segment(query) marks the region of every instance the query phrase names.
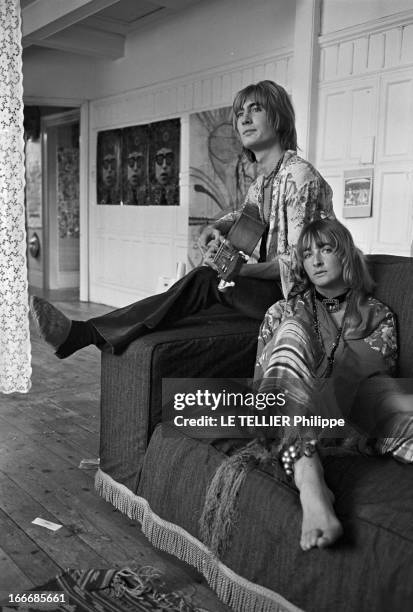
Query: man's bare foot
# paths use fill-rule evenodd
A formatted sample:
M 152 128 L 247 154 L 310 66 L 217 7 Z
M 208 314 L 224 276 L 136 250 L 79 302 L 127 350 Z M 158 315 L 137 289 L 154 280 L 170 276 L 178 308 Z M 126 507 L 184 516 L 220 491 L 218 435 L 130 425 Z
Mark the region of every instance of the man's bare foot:
M 332 492 L 327 486 L 324 479 L 323 469 L 318 455 L 314 453 L 311 457 L 303 456 L 295 463 L 294 470 L 295 482 L 299 491 L 303 514 L 302 530 L 300 542 L 301 548 L 305 551 L 315 547 L 323 548 L 331 545 L 342 536 L 343 530 L 333 508 L 334 496 Z

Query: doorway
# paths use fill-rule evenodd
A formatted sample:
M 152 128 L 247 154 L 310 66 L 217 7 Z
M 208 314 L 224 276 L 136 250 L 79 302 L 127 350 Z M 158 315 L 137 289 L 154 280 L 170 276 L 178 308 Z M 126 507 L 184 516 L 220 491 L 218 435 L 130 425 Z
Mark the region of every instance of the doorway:
M 62 110 L 49 107 L 40 107 L 40 133 L 38 138 L 27 138 L 26 143 L 26 194 L 29 286 L 32 292 L 55 299 L 77 299 L 79 295 L 79 236 L 80 232 L 79 213 L 79 141 L 80 113 L 79 109 Z
M 44 117 L 41 121 L 43 170 L 44 214 L 44 248 L 45 252 L 44 267 L 45 288 L 48 292 L 72 294 L 77 298 L 79 291 L 79 237 L 80 233 L 79 216 L 79 138 L 80 114 L 77 110 Z

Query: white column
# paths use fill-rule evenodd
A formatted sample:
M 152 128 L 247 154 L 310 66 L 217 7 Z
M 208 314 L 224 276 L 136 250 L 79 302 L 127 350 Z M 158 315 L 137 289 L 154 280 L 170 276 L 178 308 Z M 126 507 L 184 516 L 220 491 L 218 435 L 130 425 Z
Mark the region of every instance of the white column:
M 89 121 L 89 102 L 83 102 L 80 108 L 80 140 L 79 145 L 80 149 L 79 156 L 79 210 L 80 232 L 80 241 L 79 245 L 80 251 L 80 280 L 79 295 L 80 301 L 89 301 L 89 246 L 92 242 L 89 233 L 89 216 L 90 212 L 89 197 L 89 142 L 90 138 Z
M 311 162 L 315 161 L 315 143 L 317 108 L 317 99 L 319 75 L 320 53 L 318 41 L 321 23 L 321 6 L 322 0 L 296 0 L 296 14 L 294 40 L 293 74 L 292 85 L 292 98 L 296 114 L 296 122 L 298 137 L 299 153 Z
M 178 234 L 186 233 L 186 252 L 185 257 L 182 242 L 180 247 L 176 246 L 176 252 L 178 257 L 177 262 L 185 262 L 187 270 L 188 268 L 189 225 L 190 187 L 190 122 L 189 113 L 184 113 L 181 117 L 181 136 L 180 179 L 180 205 L 177 211 Z

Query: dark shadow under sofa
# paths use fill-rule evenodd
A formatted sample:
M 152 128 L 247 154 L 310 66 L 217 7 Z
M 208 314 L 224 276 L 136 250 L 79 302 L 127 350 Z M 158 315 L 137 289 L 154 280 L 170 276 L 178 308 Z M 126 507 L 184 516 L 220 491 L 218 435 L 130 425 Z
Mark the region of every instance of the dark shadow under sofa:
M 255 468 L 249 472 L 238 499 L 239 514 L 227 551 L 218 560 L 200 540 L 199 522 L 208 483 L 225 455 L 208 442 L 194 439 L 161 423 L 162 399 L 162 378 L 243 378 L 252 376 L 259 323 L 228 311 L 210 311 L 184 320 L 173 329 L 159 331 L 138 339 L 120 356 L 102 354 L 100 468 L 96 476 L 97 491 L 118 509 L 140 522 L 144 533 L 154 545 L 175 555 L 197 568 L 226 604 L 242 611 L 371 612 L 413 610 L 413 467 L 386 457 L 369 457 L 362 455 L 330 456 L 325 459 L 326 481 L 336 494 L 336 511 L 344 526 L 345 537 L 331 549 L 302 552 L 299 546 L 301 514 L 297 491 L 279 467 L 273 475 Z M 397 315 L 400 349 L 398 377 L 413 378 L 413 259 L 387 255 L 375 255 L 368 258 L 377 286 L 375 295 L 392 308 Z

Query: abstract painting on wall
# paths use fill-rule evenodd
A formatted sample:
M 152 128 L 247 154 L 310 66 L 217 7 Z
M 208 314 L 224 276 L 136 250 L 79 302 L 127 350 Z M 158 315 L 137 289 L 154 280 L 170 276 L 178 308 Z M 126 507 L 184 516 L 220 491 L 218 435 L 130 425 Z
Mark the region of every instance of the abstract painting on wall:
M 197 266 L 202 262 L 202 255 L 197 245 L 199 234 L 203 227 L 229 212 L 237 210 L 241 207 L 249 186 L 256 176 L 256 169 L 255 164 L 250 162 L 242 152 L 242 146 L 232 126 L 231 107 L 225 107 L 190 115 L 190 182 L 188 263 L 190 268 Z

